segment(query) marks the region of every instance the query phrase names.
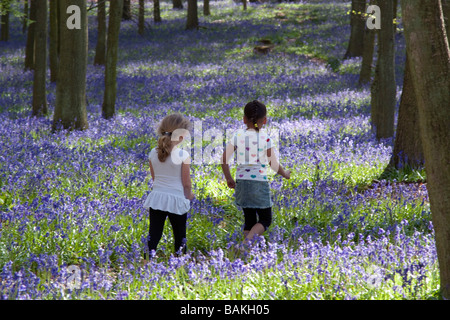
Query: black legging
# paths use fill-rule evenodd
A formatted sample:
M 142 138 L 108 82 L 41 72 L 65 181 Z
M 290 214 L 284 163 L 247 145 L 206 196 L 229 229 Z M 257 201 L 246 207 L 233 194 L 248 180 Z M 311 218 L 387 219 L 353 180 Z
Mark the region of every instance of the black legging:
M 149 211 L 150 222 L 149 231 L 149 238 L 148 242 L 149 252 L 156 250 L 159 242 L 162 237 L 165 221 L 168 216 L 173 229 L 174 241 L 175 253 L 178 253 L 180 249 L 182 253 L 186 253 L 186 229 L 187 215 L 186 213 L 181 215 L 159 210 L 157 210 L 150 208 Z
M 271 224 L 272 222 L 272 216 L 271 207 L 268 208 L 259 209 L 255 208 L 243 208 L 244 216 L 244 230 L 246 231 L 250 231 L 255 224 L 259 223 L 263 225 L 266 231 Z

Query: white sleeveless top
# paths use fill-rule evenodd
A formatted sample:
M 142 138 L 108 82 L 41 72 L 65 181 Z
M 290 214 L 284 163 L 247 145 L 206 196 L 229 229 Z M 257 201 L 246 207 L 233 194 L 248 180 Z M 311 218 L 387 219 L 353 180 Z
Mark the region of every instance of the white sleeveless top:
M 150 150 L 149 159 L 151 161 L 155 177 L 154 178 L 152 191 L 150 193 L 144 203 L 144 208 L 152 208 L 152 209 L 165 211 L 176 214 L 185 214 L 190 208 L 190 201 L 185 198 L 181 177 L 181 166 L 183 162 L 187 160 L 190 156 L 187 151 L 177 148 L 173 149 L 170 156 L 163 162 L 159 161 L 156 148 Z

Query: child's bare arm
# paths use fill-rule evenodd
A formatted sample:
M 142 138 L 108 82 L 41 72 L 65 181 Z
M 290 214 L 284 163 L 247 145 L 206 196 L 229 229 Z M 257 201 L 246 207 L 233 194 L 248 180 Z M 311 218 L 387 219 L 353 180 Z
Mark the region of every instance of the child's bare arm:
M 155 176 L 153 166 L 152 167 L 152 163 L 149 159 L 149 163 L 150 171 L 153 181 L 155 180 Z
M 278 174 L 287 179 L 290 179 L 290 171 L 283 168 L 279 162 L 276 156 L 272 151 L 272 148 L 268 148 L 270 149 L 267 149 L 267 156 L 269 160 L 269 163 L 272 169 Z
M 182 182 L 185 197 L 190 200 L 194 199 L 194 195 L 192 191 L 192 186 L 190 174 L 190 164 L 188 163 L 183 163 L 181 168 Z
M 229 158 L 230 158 L 234 151 L 234 146 L 230 144 L 228 144 L 222 156 L 222 161 L 221 165 L 228 187 L 233 188 L 235 188 L 236 184 L 234 180 L 231 175 L 230 169 L 228 163 Z

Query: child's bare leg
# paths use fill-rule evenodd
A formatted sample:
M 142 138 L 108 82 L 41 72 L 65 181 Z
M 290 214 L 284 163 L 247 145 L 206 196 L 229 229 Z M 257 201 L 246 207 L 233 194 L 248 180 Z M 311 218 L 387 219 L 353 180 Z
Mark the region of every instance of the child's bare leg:
M 252 240 L 255 235 L 261 235 L 264 233 L 265 229 L 265 227 L 260 223 L 256 223 L 246 235 L 244 230 L 244 233 L 246 240 Z

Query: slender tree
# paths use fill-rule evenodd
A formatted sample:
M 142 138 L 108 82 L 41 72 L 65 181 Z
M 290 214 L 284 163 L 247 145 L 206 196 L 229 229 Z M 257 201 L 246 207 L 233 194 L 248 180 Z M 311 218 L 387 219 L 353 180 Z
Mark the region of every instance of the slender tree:
M 47 0 L 32 0 L 36 2 L 36 15 L 35 38 L 35 64 L 33 88 L 32 113 L 35 116 L 39 116 L 47 114 L 46 86 L 45 86 L 47 66 Z
M 366 28 L 364 35 L 364 45 L 360 72 L 359 79 L 359 86 L 364 85 L 370 83 L 372 74 L 372 68 L 375 44 L 376 32 L 372 29 Z
M 364 17 L 366 9 L 366 0 L 352 0 L 351 5 L 350 19 L 351 33 L 346 53 L 345 52 L 344 59 L 355 57 L 359 57 L 363 55 L 364 34 L 365 26 L 365 21 Z
M 94 61 L 94 65 L 105 65 L 106 53 L 106 0 L 99 0 L 97 7 L 97 40 Z
M 198 21 L 198 11 L 197 0 L 188 0 L 187 4 L 187 19 L 186 28 L 187 30 L 194 29 L 198 29 L 199 26 Z
M 394 121 L 396 101 L 395 63 L 394 33 L 393 12 L 393 0 L 378 0 L 378 4 L 381 12 L 381 28 L 378 32 L 378 57 L 375 72 L 375 77 L 371 89 L 371 107 L 372 125 L 375 130 L 377 139 L 394 137 Z
M 427 176 L 427 186 L 430 202 L 440 274 L 440 286 L 441 294 L 444 299 L 450 299 L 450 163 L 450 54 L 449 43 L 446 35 L 441 0 L 432 1 L 426 0 L 402 0 L 402 13 L 407 50 L 410 61 L 409 65 L 412 77 L 414 89 L 417 99 L 420 131 L 425 159 L 425 168 Z
M 34 59 L 35 59 L 34 55 L 35 33 L 36 10 L 36 1 L 30 1 L 30 9 L 29 16 L 31 21 L 30 22 L 28 26 L 26 45 L 25 52 L 24 66 L 25 70 L 33 70 L 35 65 Z
M 10 0 L 1 0 L 1 3 L 0 1 L 2 15 L 1 16 L 1 23 L 0 30 L 1 28 L 0 35 L 0 41 L 8 41 L 9 39 L 9 26 L 10 6 Z
M 173 0 L 173 9 L 183 9 L 183 5 L 182 0 Z
M 132 0 L 122 0 L 123 4 L 122 15 L 122 19 L 125 20 L 131 20 L 132 18 L 131 1 Z M 111 2 L 113 2 L 112 0 Z
M 50 78 L 51 82 L 57 82 L 58 68 L 59 58 L 58 54 L 59 32 L 58 14 L 58 10 L 59 2 L 57 1 L 50 1 L 50 7 L 49 20 L 50 30 L 49 35 L 50 39 L 49 44 L 49 51 L 50 73 Z
M 88 128 L 86 105 L 86 78 L 88 43 L 88 32 L 87 19 L 86 0 L 59 0 L 60 4 L 60 57 L 58 75 L 58 79 L 56 87 L 56 99 L 53 123 L 53 131 L 61 128 L 82 130 Z M 80 28 L 69 28 L 69 16 L 72 20 L 73 16 L 78 21 Z M 79 9 L 78 13 L 73 14 L 67 13 L 68 6 L 75 6 Z
M 110 7 L 108 31 L 106 56 L 105 77 L 105 85 L 104 98 L 102 106 L 102 116 L 106 119 L 111 119 L 115 114 L 115 104 L 117 87 L 116 76 L 117 71 L 116 70 L 119 34 L 123 4 L 123 0 L 110 0 Z
M 206 16 L 210 15 L 210 11 L 209 0 L 203 0 L 203 14 Z
M 22 33 L 25 33 L 27 29 L 29 14 L 29 0 L 24 0 L 23 14 L 22 27 Z
M 160 8 L 160 4 L 159 0 L 153 0 L 153 4 L 154 8 L 153 10 L 154 22 L 161 22 Z
M 143 35 L 145 30 L 145 1 L 143 0 L 139 0 L 139 8 L 138 29 L 138 33 L 141 35 Z

